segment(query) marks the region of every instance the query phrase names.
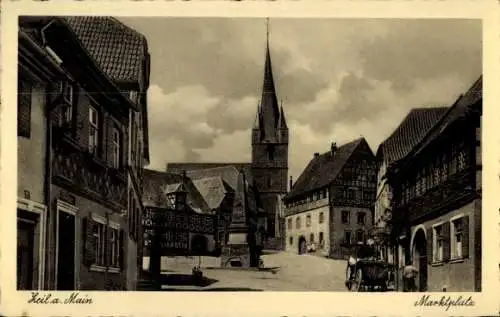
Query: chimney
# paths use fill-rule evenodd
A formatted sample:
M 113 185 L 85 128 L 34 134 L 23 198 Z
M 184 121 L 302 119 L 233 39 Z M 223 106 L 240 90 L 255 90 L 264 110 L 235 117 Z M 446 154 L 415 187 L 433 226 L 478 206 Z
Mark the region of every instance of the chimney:
M 292 176 L 290 176 L 289 183 L 289 190 L 291 190 L 293 185 L 293 180 Z
M 336 142 L 332 142 L 331 145 L 331 153 L 332 155 L 336 152 L 337 148 Z
M 315 158 L 319 157 L 319 153 L 317 152 L 315 153 L 314 154 L 314 158 Z

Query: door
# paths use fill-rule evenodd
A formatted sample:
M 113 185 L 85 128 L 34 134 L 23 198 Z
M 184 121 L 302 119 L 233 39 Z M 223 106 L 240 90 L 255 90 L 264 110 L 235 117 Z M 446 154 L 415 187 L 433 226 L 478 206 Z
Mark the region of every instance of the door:
M 17 223 L 18 227 L 17 248 L 17 290 L 33 290 L 34 255 L 35 250 L 34 246 L 35 222 L 27 220 L 21 220 L 19 219 Z
M 58 215 L 58 252 L 57 257 L 58 261 L 57 274 L 57 290 L 75 290 L 75 223 L 75 216 L 71 214 L 59 210 Z

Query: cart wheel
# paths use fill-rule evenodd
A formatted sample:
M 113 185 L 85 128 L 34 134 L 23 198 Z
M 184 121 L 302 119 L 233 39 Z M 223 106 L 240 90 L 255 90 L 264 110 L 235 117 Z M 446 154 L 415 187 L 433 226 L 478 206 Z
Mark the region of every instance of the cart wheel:
M 348 264 L 346 271 L 346 277 L 345 282 L 346 280 L 345 284 L 348 290 L 351 290 L 352 286 L 351 275 L 351 269 L 349 265 Z
M 360 268 L 356 271 L 355 276 L 353 282 L 352 280 L 351 291 L 353 291 L 357 292 L 361 291 L 363 275 L 362 273 L 362 269 Z

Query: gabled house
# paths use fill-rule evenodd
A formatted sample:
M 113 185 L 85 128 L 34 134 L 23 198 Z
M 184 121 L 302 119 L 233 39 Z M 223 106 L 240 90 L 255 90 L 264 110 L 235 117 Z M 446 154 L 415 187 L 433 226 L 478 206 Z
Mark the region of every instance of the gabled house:
M 360 138 L 338 147 L 333 142 L 330 151 L 322 154 L 316 153 L 292 187 L 290 192 L 284 197 L 286 224 L 287 251 L 300 253 L 305 253 L 314 245 L 312 251 L 334 258 L 346 258 L 350 253 L 351 245 L 366 240 L 371 230 L 373 223 L 373 208 L 375 199 L 376 181 L 376 167 L 375 156 L 364 138 Z
M 482 75 L 470 88 L 444 115 L 409 153 L 388 172 L 390 181 L 394 191 L 393 202 L 393 211 L 394 225 L 392 235 L 396 240 L 406 263 L 412 263 L 419 271 L 418 286 L 420 291 L 481 291 L 481 194 L 482 190 L 481 175 L 482 166 L 481 155 L 482 82 Z
M 136 127 L 131 131 L 131 113 L 144 112 L 146 102 L 137 103 L 124 93 L 115 76 L 131 69 L 130 64 L 121 64 L 122 60 L 134 46 L 127 39 L 134 32 L 115 19 L 92 17 L 37 17 L 20 17 L 19 23 L 20 27 L 43 55 L 47 56 L 64 71 L 65 77 L 53 81 L 45 93 L 50 104 L 47 110 L 48 123 L 46 127 L 48 152 L 46 177 L 47 205 L 47 227 L 45 263 L 45 289 L 74 290 L 134 289 L 137 272 L 137 242 L 130 238 L 138 235 L 139 227 L 133 225 L 137 210 L 130 207 L 130 198 L 126 191 L 130 186 L 130 133 L 137 133 Z M 105 41 L 93 47 L 81 36 L 83 29 L 88 37 L 112 33 L 116 38 L 112 41 Z M 118 43 L 127 43 L 119 50 L 110 50 L 110 46 Z M 141 67 L 142 77 L 148 77 L 147 67 Z M 132 53 L 134 59 L 141 56 Z M 140 65 L 147 65 L 146 59 Z
M 71 78 L 49 53 L 42 48 L 33 38 L 30 29 L 20 28 L 18 32 L 18 71 L 17 80 L 18 84 L 17 99 L 17 147 L 18 161 L 17 178 L 18 182 L 17 189 L 17 289 L 22 290 L 46 289 L 46 266 L 45 247 L 49 228 L 47 224 L 50 201 L 50 182 L 45 176 L 51 168 L 48 164 L 51 151 L 48 129 L 50 125 L 48 113 L 54 102 L 46 96 L 53 90 L 53 83 L 67 81 Z
M 391 205 L 392 195 L 392 189 L 387 181 L 387 170 L 408 154 L 416 144 L 418 144 L 426 134 L 447 111 L 450 108 L 444 107 L 430 107 L 426 108 L 415 108 L 411 110 L 390 136 L 381 143 L 377 151 L 376 156 L 378 165 L 377 182 L 377 193 L 375 205 L 374 223 L 374 233 L 381 257 L 390 263 L 394 263 L 394 255 L 395 251 L 390 238 L 392 215 Z M 402 261 L 399 266 L 405 265 Z

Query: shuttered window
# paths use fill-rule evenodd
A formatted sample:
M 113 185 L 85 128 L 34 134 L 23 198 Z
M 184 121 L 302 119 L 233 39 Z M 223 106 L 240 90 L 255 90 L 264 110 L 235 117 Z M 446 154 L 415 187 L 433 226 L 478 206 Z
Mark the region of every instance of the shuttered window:
M 94 264 L 99 266 L 103 266 L 106 264 L 105 261 L 105 246 L 106 242 L 105 235 L 106 232 L 104 224 L 98 222 L 94 222 L 93 231 L 93 237 L 95 242 L 94 249 Z
M 451 221 L 451 259 L 454 260 L 467 258 L 469 254 L 469 217 L 467 216 L 460 217 L 462 218 L 455 219 Z
M 432 229 L 434 230 L 433 235 L 434 240 L 433 247 L 433 262 L 439 262 L 443 261 L 444 242 L 443 229 L 443 225 L 438 225 L 440 226 L 436 226 Z
M 18 82 L 18 115 L 17 119 L 18 127 L 18 136 L 25 137 L 29 138 L 31 131 L 31 114 L 32 92 L 32 84 L 24 80 L 20 79 Z

